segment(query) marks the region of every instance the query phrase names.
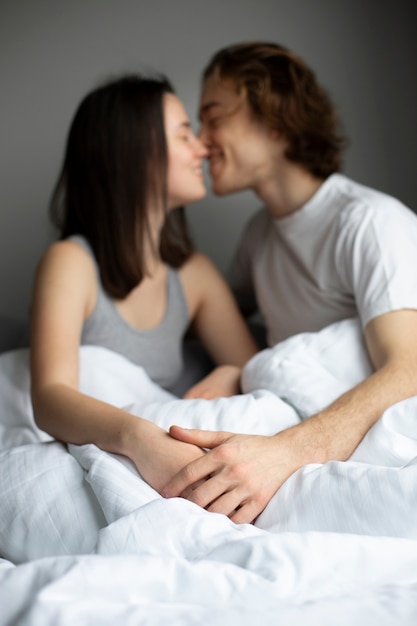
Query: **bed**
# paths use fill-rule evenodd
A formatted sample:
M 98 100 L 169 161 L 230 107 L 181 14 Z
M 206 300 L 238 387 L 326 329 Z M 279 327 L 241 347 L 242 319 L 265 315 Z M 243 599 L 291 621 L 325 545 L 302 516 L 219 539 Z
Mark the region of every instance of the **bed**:
M 54 441 L 34 424 L 29 393 L 28 348 L 22 343 L 25 329 L 8 321 L 0 346 L 0 487 L 0 624 L 29 626 L 137 624 L 292 625 L 415 626 L 417 618 L 417 398 L 411 398 L 388 409 L 347 461 L 305 466 L 288 479 L 253 525 L 236 525 L 223 515 L 210 513 L 181 498 L 163 499 L 147 485 L 127 459 L 101 451 L 93 445 L 73 446 Z M 318 333 L 304 333 L 261 352 L 246 365 L 243 376 L 244 394 L 226 400 L 182 400 L 151 383 L 143 370 L 111 351 L 91 346 L 80 348 L 80 386 L 83 391 L 143 416 L 167 429 L 172 423 L 209 429 L 272 434 L 309 416 L 372 372 L 356 319 L 340 321 Z

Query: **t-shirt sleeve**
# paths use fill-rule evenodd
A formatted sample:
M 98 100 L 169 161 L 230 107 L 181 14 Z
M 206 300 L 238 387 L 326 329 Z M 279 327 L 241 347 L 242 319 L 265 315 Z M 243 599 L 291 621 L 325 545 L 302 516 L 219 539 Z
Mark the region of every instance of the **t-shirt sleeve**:
M 353 293 L 361 322 L 363 327 L 372 319 L 382 314 L 401 309 L 417 309 L 417 220 L 417 216 L 403 205 L 393 199 L 388 199 L 364 212 L 360 207 L 353 210 L 353 214 L 349 216 L 349 223 L 340 229 L 343 234 L 338 243 L 339 248 L 336 252 L 339 274 L 345 282 L 345 287 Z

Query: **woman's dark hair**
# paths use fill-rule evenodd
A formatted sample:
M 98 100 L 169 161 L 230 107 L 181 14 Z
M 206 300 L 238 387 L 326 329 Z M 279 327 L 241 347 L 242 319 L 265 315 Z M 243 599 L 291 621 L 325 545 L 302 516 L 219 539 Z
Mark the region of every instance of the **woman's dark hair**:
M 235 83 L 237 90 L 245 95 L 255 117 L 282 134 L 288 142 L 287 158 L 301 165 L 316 177 L 324 178 L 341 169 L 341 157 L 346 141 L 340 130 L 340 124 L 333 105 L 326 91 L 319 85 L 313 72 L 301 59 L 284 47 L 277 44 L 264 42 L 251 42 L 236 44 L 219 50 L 211 59 L 203 74 L 203 80 L 216 73 L 220 79 L 231 80 Z
M 63 238 L 76 234 L 82 234 L 91 245 L 100 270 L 101 281 L 108 295 L 121 300 L 143 279 L 147 271 L 144 254 L 145 241 L 151 241 L 150 207 L 161 206 L 166 211 L 167 189 L 167 150 L 163 111 L 163 95 L 174 91 L 165 76 L 147 77 L 128 75 L 103 85 L 91 92 L 80 103 L 70 127 L 62 169 L 52 196 L 50 210 L 52 220 Z M 163 261 L 174 267 L 180 267 L 194 250 L 187 228 L 183 206 L 168 213 L 162 232 L 159 252 Z

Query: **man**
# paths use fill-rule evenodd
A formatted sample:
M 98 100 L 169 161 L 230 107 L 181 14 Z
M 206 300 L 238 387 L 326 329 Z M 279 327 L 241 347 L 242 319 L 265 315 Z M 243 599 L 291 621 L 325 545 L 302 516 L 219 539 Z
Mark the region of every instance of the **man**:
M 343 144 L 333 106 L 312 72 L 296 55 L 279 45 L 258 42 L 231 46 L 217 53 L 206 68 L 200 104 L 201 136 L 209 151 L 210 169 L 215 194 L 221 195 L 251 188 L 266 207 L 252 218 L 243 238 L 231 280 L 238 295 L 250 296 L 253 291 L 266 320 L 270 345 L 298 332 L 315 331 L 341 319 L 359 316 L 375 373 L 320 412 L 296 426 L 270 437 L 186 430 L 173 426 L 170 436 L 209 449 L 206 455 L 185 467 L 163 490 L 165 496 L 182 496 L 212 511 L 224 513 L 237 523 L 253 522 L 290 474 L 305 464 L 347 459 L 386 408 L 417 393 L 417 217 L 392 197 L 362 186 L 339 174 Z

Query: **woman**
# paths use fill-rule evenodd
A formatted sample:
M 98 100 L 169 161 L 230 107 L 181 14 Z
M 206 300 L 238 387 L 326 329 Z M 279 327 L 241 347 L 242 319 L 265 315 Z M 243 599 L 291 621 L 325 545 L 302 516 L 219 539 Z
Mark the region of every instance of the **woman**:
M 40 262 L 34 284 L 31 325 L 31 368 L 33 409 L 38 426 L 60 440 L 77 444 L 92 443 L 107 451 L 124 455 L 131 459 L 141 475 L 158 491 L 185 465 L 203 454 L 198 447 L 173 440 L 165 431 L 144 419 L 82 394 L 78 389 L 79 346 L 85 344 L 100 345 L 118 352 L 144 368 L 155 382 L 169 388 L 181 371 L 181 343 L 190 322 L 219 368 L 189 392 L 187 397 L 229 395 L 237 392 L 241 367 L 256 349 L 225 283 L 207 258 L 194 252 L 186 228 L 182 205 L 201 199 L 205 194 L 201 163 L 207 151 L 193 133 L 185 110 L 166 79 L 126 76 L 95 89 L 81 102 L 70 128 L 63 166 L 52 200 L 51 209 L 62 238 L 48 248 Z

